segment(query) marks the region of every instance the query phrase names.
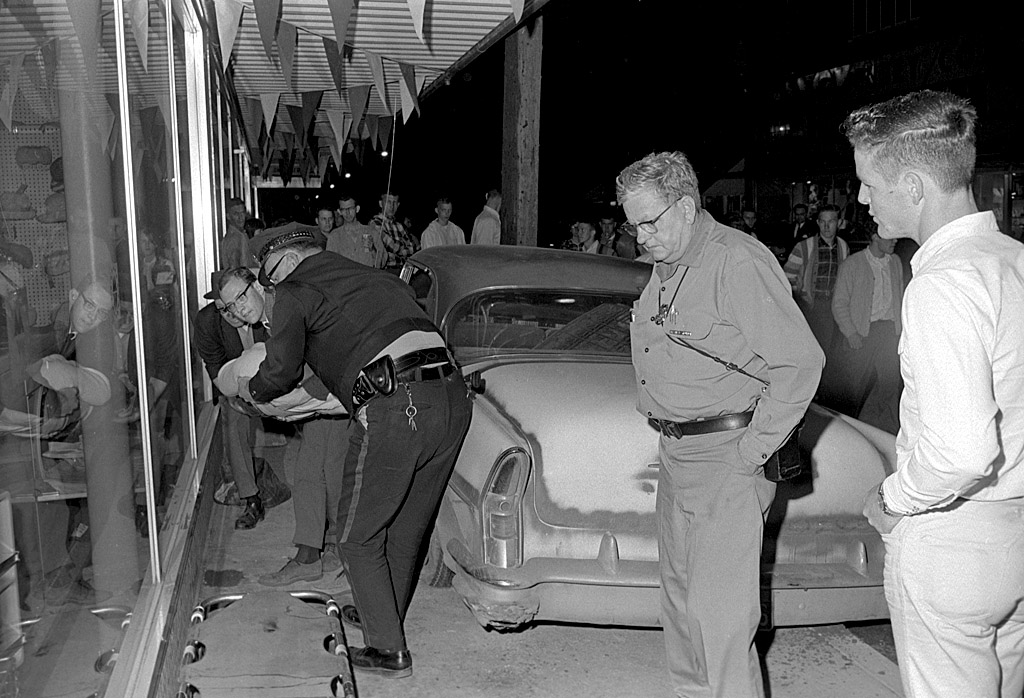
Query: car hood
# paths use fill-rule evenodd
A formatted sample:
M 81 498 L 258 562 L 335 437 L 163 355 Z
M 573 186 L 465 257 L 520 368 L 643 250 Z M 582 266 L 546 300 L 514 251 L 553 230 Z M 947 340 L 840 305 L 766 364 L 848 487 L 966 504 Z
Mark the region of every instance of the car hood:
M 653 530 L 658 471 L 658 434 L 636 410 L 636 377 L 631 363 L 577 362 L 522 363 L 499 366 L 486 371 L 486 399 L 491 400 L 530 441 L 534 460 L 534 502 L 539 518 L 550 525 L 605 528 L 609 530 L 636 530 L 641 519 L 645 519 L 640 528 Z

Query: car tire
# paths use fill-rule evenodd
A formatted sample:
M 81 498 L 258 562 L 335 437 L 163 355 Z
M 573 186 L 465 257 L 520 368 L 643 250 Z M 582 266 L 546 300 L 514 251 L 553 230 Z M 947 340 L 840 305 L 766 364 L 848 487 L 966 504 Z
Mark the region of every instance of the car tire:
M 432 587 L 441 588 L 451 587 L 454 572 L 445 565 L 439 536 L 435 528 L 430 535 L 427 551 L 420 578 Z

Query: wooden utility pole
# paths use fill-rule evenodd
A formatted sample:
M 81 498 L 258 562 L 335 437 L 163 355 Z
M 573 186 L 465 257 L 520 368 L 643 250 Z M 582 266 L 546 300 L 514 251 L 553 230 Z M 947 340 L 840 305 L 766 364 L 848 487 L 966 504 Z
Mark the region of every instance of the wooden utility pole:
M 504 114 L 502 156 L 502 244 L 536 246 L 537 242 L 539 163 L 539 145 L 543 18 L 537 16 L 505 39 L 504 83 Z

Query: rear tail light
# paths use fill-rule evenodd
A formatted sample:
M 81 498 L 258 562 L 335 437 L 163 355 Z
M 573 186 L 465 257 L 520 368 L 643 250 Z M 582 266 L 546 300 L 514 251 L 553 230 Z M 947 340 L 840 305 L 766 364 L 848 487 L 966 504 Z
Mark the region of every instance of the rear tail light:
M 492 469 L 483 493 L 482 514 L 484 563 L 505 568 L 519 566 L 522 561 L 522 520 L 521 503 L 530 467 L 530 457 L 522 448 L 512 448 L 503 453 L 497 460 Z

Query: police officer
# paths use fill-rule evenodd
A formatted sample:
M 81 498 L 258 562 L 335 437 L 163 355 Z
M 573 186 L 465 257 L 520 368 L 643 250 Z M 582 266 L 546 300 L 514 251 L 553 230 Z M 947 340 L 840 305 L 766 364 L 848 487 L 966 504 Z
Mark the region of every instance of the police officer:
M 267 357 L 251 380 L 240 380 L 239 394 L 254 403 L 265 403 L 293 389 L 301 380 L 306 363 L 355 418 L 350 421 L 347 451 L 335 466 L 343 469 L 341 498 L 338 511 L 339 546 L 350 577 L 355 606 L 342 609 L 345 619 L 361 626 L 367 645 L 353 650 L 349 658 L 356 669 L 394 678 L 412 675 L 412 663 L 402 624 L 418 578 L 417 558 L 469 426 L 472 408 L 466 386 L 437 329 L 416 302 L 411 288 L 393 275 L 356 263 L 326 250 L 308 229 L 284 232 L 269 230 L 253 239 L 264 281 L 277 289 L 271 337 L 266 343 Z
M 759 561 L 764 521 L 775 494 L 775 483 L 765 479 L 764 464 L 795 428 L 816 391 L 824 355 L 793 299 L 788 282 L 770 251 L 754 238 L 718 223 L 702 207 L 695 171 L 681 152 L 654 153 L 624 169 L 617 179 L 617 196 L 640 244 L 653 256 L 655 270 L 634 309 L 631 336 L 640 410 L 661 433 L 657 501 L 663 625 L 670 677 L 678 695 L 723 698 L 751 698 L 765 695 L 753 640 L 759 619 Z

